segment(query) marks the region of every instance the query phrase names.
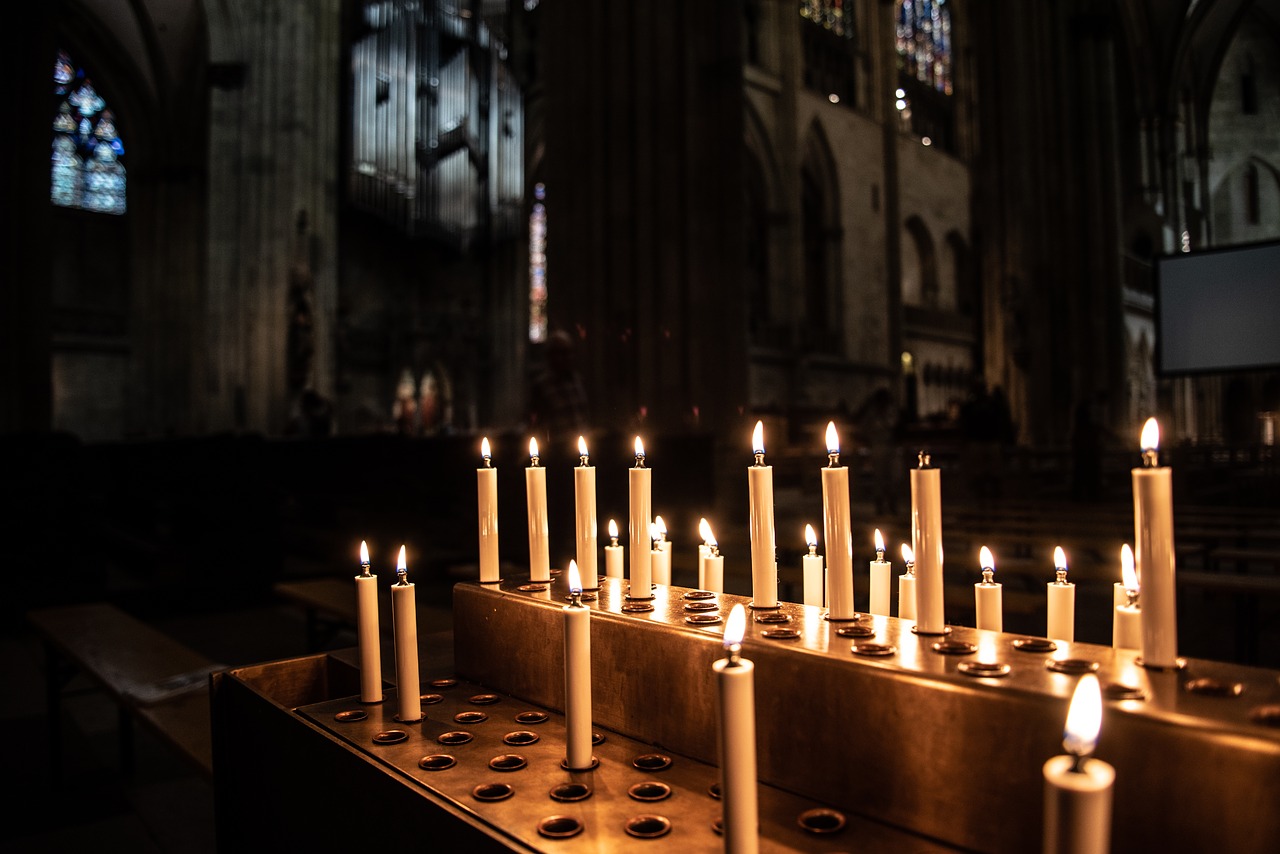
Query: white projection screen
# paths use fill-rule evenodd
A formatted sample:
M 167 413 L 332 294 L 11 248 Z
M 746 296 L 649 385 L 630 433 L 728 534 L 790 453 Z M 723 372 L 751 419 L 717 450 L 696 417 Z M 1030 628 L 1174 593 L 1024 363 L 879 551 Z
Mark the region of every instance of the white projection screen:
M 1280 241 L 1163 256 L 1156 258 L 1156 319 L 1157 339 L 1156 368 L 1162 376 L 1263 369 L 1280 367 Z

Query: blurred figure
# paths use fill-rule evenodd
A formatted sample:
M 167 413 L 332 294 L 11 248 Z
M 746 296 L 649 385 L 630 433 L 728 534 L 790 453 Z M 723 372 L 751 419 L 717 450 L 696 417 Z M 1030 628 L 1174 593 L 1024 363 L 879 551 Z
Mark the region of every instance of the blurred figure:
M 583 379 L 575 364 L 572 339 L 565 331 L 557 330 L 549 336 L 546 344 L 544 368 L 532 383 L 528 411 L 528 421 L 530 429 L 546 436 L 549 440 L 572 439 L 586 430 L 588 422 L 587 396 Z

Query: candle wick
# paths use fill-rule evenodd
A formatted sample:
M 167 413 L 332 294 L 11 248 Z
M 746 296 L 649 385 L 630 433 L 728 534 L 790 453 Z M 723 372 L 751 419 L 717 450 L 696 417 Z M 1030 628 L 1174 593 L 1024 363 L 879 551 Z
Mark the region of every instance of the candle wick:
M 540 460 L 539 456 L 531 456 L 531 467 L 538 467 Z
M 571 607 L 584 607 L 582 600 L 582 590 L 574 588 L 570 590 L 571 599 L 570 604 Z
M 717 544 L 709 546 L 710 552 L 712 557 L 715 557 L 719 555 L 718 548 Z
M 369 563 L 362 563 L 361 565 L 363 577 L 371 577 L 371 569 Z
M 1067 577 L 1067 570 L 1060 567 L 1056 569 L 1056 575 L 1055 584 L 1062 585 L 1067 585 L 1066 575 Z
M 484 456 L 483 459 L 484 467 L 489 468 L 492 466 L 491 457 L 489 456 Z
M 397 569 L 397 586 L 408 586 L 407 577 L 407 571 L 403 569 Z
M 930 467 L 930 455 L 924 451 L 918 451 L 918 468 L 923 469 Z
M 636 468 L 645 468 L 645 455 L 640 454 L 635 456 Z
M 884 549 L 876 549 L 876 556 L 877 554 L 876 561 L 879 562 L 883 562 L 884 555 L 885 551 Z
M 1158 451 L 1154 448 L 1143 450 L 1143 458 L 1145 467 L 1152 468 L 1158 466 Z
M 809 546 L 809 556 L 816 556 L 816 544 L 810 543 Z
M 914 562 L 907 562 L 906 567 L 906 575 L 914 577 L 915 573 L 915 566 Z
M 588 467 L 588 456 L 583 454 L 580 458 L 580 463 L 582 467 Z
M 764 466 L 764 451 L 754 451 L 754 464 L 757 466 Z
M 982 574 L 983 578 L 982 585 L 993 585 L 993 570 L 990 568 L 983 568 Z
M 829 451 L 828 458 L 829 456 L 829 468 L 837 468 L 839 464 L 839 451 Z
M 727 659 L 726 666 L 733 667 L 741 666 L 741 643 L 734 643 L 727 646 Z
M 1088 758 L 1087 754 L 1081 753 L 1072 754 L 1073 762 L 1069 769 L 1070 773 L 1085 773 L 1084 764 Z
M 1134 607 L 1138 605 L 1139 590 L 1126 588 L 1125 590 L 1127 599 L 1126 604 L 1127 607 Z

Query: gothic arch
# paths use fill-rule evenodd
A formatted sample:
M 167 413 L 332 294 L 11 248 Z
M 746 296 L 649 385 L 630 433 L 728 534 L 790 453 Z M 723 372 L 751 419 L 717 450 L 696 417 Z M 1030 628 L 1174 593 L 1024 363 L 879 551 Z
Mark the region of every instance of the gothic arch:
M 912 215 L 903 222 L 904 238 L 902 242 L 902 300 L 904 305 L 932 308 L 939 308 L 939 292 L 938 259 L 933 238 L 923 220 L 918 215 Z
M 966 315 L 972 315 L 976 309 L 976 297 L 971 266 L 971 254 L 966 240 L 958 231 L 952 230 L 945 235 L 943 242 L 943 250 L 939 273 L 939 307 Z
M 779 234 L 778 197 L 779 175 L 773 147 L 758 113 L 748 101 L 745 110 L 743 204 L 746 233 L 745 275 L 748 300 L 748 329 L 752 341 L 762 344 L 777 344 L 775 331 L 786 322 L 774 302 L 774 268 L 781 254 L 776 248 L 782 238 Z
M 1253 242 L 1280 236 L 1276 223 L 1280 223 L 1280 171 L 1258 156 L 1242 157 L 1229 171 L 1224 173 L 1212 192 L 1213 231 L 1216 243 L 1225 244 Z M 1257 180 L 1252 186 L 1257 195 L 1252 202 L 1245 197 L 1249 194 L 1247 178 L 1250 174 Z M 1257 217 L 1252 223 L 1246 213 L 1256 203 Z
M 843 305 L 840 273 L 842 233 L 839 214 L 839 182 L 830 144 L 820 123 L 815 119 L 809 127 L 802 150 L 800 185 L 800 208 L 802 255 L 803 321 L 809 333 L 807 339 L 814 349 L 833 352 L 841 348 L 840 330 L 843 326 Z

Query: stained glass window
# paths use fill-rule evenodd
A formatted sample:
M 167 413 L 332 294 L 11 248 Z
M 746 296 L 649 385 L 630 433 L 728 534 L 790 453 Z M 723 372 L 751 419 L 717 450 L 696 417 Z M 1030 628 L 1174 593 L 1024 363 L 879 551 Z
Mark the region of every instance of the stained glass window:
M 112 214 L 123 214 L 126 210 L 126 169 L 120 161 L 125 151 L 116 127 L 114 115 L 83 69 L 76 66 L 66 52 L 60 50 L 56 56 L 53 75 L 55 112 L 52 143 L 50 199 L 56 205 Z
M 947 0 L 896 0 L 896 46 L 900 65 L 907 74 L 945 94 L 951 95 L 953 90 L 951 18 Z
M 854 35 L 854 25 L 850 8 L 853 0 L 800 0 L 800 16 L 805 18 L 842 37 L 851 39 Z
M 546 240 L 545 185 L 538 183 L 535 187 L 534 194 L 535 200 L 529 220 L 529 263 L 530 285 L 529 295 L 530 307 L 529 340 L 534 343 L 540 343 L 546 340 L 548 327 L 546 307 L 547 299 Z

